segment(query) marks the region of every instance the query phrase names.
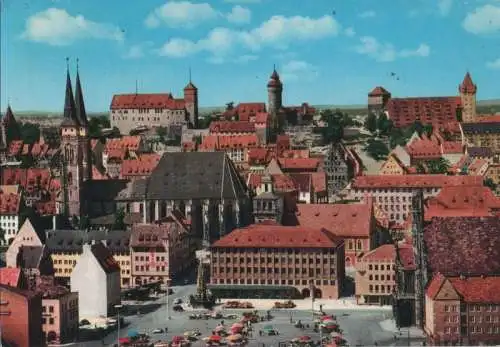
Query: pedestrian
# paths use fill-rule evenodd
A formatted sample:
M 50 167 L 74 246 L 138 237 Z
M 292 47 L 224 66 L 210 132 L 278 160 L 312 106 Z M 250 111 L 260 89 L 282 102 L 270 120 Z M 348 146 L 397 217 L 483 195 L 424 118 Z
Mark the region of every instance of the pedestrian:
M 262 332 L 263 331 L 259 330 L 259 336 L 262 336 Z

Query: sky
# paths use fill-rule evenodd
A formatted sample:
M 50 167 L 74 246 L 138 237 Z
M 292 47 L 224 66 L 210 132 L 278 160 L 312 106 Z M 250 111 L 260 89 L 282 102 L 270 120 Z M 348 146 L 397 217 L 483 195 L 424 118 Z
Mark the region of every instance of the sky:
M 153 93 L 170 92 L 180 97 L 190 75 L 199 92 L 199 106 L 220 106 L 230 102 L 265 102 L 267 98 L 266 83 L 275 65 L 284 83 L 284 105 L 292 105 L 307 102 L 314 105 L 332 104 L 337 105 L 366 104 L 368 92 L 375 86 L 384 86 L 394 97 L 456 95 L 458 85 L 469 70 L 478 88 L 478 99 L 500 99 L 500 0 L 204 0 L 194 1 L 136 0 L 1 0 L 1 110 L 9 103 L 15 111 L 39 110 L 59 112 L 63 110 L 66 63 L 66 57 L 70 57 L 70 69 L 74 79 L 78 58 L 87 109 L 92 112 L 107 112 L 113 94 L 136 92 Z

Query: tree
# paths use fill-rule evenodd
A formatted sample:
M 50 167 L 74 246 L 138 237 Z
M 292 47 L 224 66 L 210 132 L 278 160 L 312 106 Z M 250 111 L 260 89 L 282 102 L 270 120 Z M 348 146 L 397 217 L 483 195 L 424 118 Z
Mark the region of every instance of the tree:
M 339 111 L 333 112 L 330 110 L 325 110 L 321 118 L 327 125 L 321 129 L 322 131 L 322 135 L 324 143 L 330 144 L 331 143 L 337 143 L 341 141 L 344 135 L 344 131 L 343 114 Z
M 5 234 L 6 234 L 5 230 L 0 227 L 0 243 L 4 243 L 5 241 Z
M 115 218 L 114 223 L 112 227 L 112 230 L 124 230 L 125 228 L 125 212 L 123 208 L 119 208 L 116 212 L 115 214 Z
M 422 163 L 418 163 L 416 166 L 416 170 L 418 174 L 423 174 L 427 173 L 427 169 L 426 168 Z
M 495 191 L 497 187 L 497 184 L 490 178 L 486 178 L 483 182 L 484 186 L 488 187 L 492 190 Z
M 427 124 L 423 126 L 423 132 L 421 132 L 429 137 L 433 134 L 434 128 L 433 130 L 433 125 L 431 124 Z
M 79 221 L 79 229 L 81 230 L 85 230 L 89 228 L 90 224 L 90 219 L 88 215 L 85 215 L 81 217 Z
M 40 129 L 38 125 L 30 123 L 22 123 L 20 128 L 21 132 L 21 138 L 25 144 L 32 144 L 40 140 Z
M 390 132 L 393 127 L 393 124 L 391 120 L 389 120 L 387 116 L 383 113 L 381 114 L 380 114 L 377 120 L 377 129 L 379 130 L 380 134 L 387 136 Z
M 442 157 L 441 158 L 434 160 L 429 160 L 425 162 L 425 164 L 430 174 L 447 174 L 451 166 L 449 162 L 449 161 Z
M 161 127 L 156 127 L 156 135 L 160 137 L 161 139 L 161 141 L 165 141 L 165 139 L 167 135 L 168 132 L 166 127 L 165 127 L 159 126 Z
M 422 135 L 424 127 L 420 121 L 415 121 L 412 125 L 411 127 L 412 131 L 411 131 L 412 133 L 417 132 L 419 135 L 420 136 Z
M 366 146 L 365 144 L 364 150 L 368 155 L 377 161 L 382 160 L 380 159 L 385 159 L 389 153 L 389 149 L 387 148 L 386 144 L 380 141 L 370 139 L 371 140 L 368 140 Z
M 367 130 L 373 133 L 377 130 L 377 119 L 374 113 L 370 112 L 367 117 L 365 121 L 364 126 Z

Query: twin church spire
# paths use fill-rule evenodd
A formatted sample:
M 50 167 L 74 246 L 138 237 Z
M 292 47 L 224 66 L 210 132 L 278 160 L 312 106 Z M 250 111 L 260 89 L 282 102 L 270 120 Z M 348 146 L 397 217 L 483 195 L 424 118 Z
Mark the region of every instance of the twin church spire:
M 63 117 L 64 117 L 62 126 L 69 126 L 88 127 L 88 119 L 86 113 L 83 95 L 83 90 L 81 84 L 79 72 L 78 59 L 77 60 L 77 73 L 76 78 L 75 93 L 73 94 L 72 84 L 69 69 L 69 58 L 66 58 L 67 67 L 66 86 L 65 95 L 64 112 Z

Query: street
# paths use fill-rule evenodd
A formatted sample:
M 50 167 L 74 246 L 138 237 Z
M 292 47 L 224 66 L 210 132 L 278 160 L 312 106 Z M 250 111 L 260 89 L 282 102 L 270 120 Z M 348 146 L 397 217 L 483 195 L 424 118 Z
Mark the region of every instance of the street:
M 213 319 L 205 320 L 189 320 L 189 315 L 194 312 L 190 310 L 183 312 L 172 312 L 172 304 L 175 299 L 180 298 L 186 303 L 189 295 L 195 292 L 195 285 L 172 287 L 174 292 L 169 298 L 171 319 L 167 320 L 166 301 L 165 297 L 146 303 L 145 307 L 153 307 L 151 312 L 142 311 L 140 317 L 135 314 L 129 316 L 125 315 L 125 320 L 128 325 L 120 330 L 120 337 L 126 337 L 129 330 L 134 330 L 150 334 L 152 341 L 170 339 L 174 336 L 181 335 L 188 330 L 199 329 L 204 337 L 209 336 L 214 328 L 222 321 Z M 380 323 L 392 319 L 392 313 L 385 309 L 373 309 L 367 310 L 359 307 L 354 309 L 325 310 L 325 313 L 335 315 L 345 338 L 350 346 L 365 346 L 377 344 L 383 346 L 409 345 L 408 340 L 404 334 L 400 336 L 389 329 L 384 330 Z M 286 342 L 303 335 L 309 336 L 314 340 L 320 340 L 319 333 L 315 333 L 312 328 L 312 316 L 310 311 L 304 310 L 271 310 L 272 320 L 254 324 L 254 330 L 249 342 L 248 346 L 278 346 L 280 342 Z M 271 325 L 279 332 L 279 336 L 259 336 L 259 332 L 265 325 Z M 117 343 L 117 332 L 113 331 L 104 340 L 104 346 L 112 346 Z M 290 322 L 290 318 L 294 322 L 299 320 L 304 324 L 309 324 L 311 328 L 303 330 L 296 328 Z M 102 340 L 97 342 L 83 342 L 78 345 L 84 347 L 92 347 L 103 346 Z M 251 310 L 239 310 L 227 309 L 222 311 L 224 315 L 234 313 L 240 317 L 242 312 Z M 152 334 L 152 329 L 168 327 L 168 334 Z M 191 345 L 195 347 L 204 346 L 204 342 L 200 340 Z M 229 326 L 238 320 L 226 320 L 224 325 Z M 265 311 L 261 310 L 260 314 L 265 315 Z M 412 346 L 416 342 L 412 339 Z

